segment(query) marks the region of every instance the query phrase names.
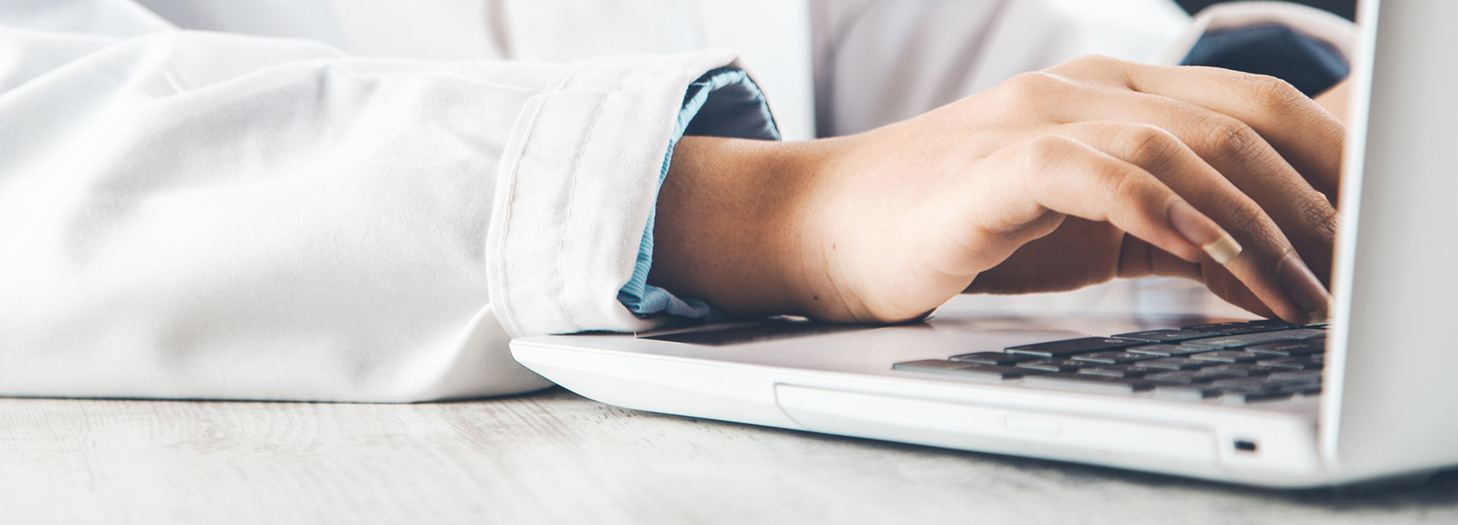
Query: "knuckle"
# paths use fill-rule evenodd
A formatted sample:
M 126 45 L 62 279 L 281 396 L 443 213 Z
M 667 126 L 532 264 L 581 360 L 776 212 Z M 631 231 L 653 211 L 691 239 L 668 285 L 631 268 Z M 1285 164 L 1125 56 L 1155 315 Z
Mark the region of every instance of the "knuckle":
M 1023 152 L 1024 160 L 1024 165 L 1028 167 L 1031 173 L 1041 176 L 1046 176 L 1050 174 L 1050 166 L 1070 151 L 1071 147 L 1070 141 L 1062 136 L 1054 135 L 1044 135 L 1033 138 L 1027 142 Z
M 1310 226 L 1317 237 L 1325 241 L 1335 241 L 1339 219 L 1335 209 L 1323 202 L 1319 201 L 1308 205 L 1303 209 L 1304 222 Z
M 1276 77 L 1250 74 L 1243 77 L 1255 101 L 1263 108 L 1267 110 L 1283 110 L 1294 106 L 1305 100 L 1306 96 L 1288 82 Z
M 1013 76 L 1001 85 L 1018 93 L 1024 93 L 1038 88 L 1040 83 L 1044 81 L 1047 74 L 1042 72 L 1026 72 Z
M 1120 204 L 1115 208 L 1121 208 L 1126 204 L 1138 202 L 1143 190 L 1142 179 L 1126 165 L 1116 162 L 1105 162 L 1100 165 L 1094 173 L 1098 187 L 1102 188 L 1106 202 Z
M 1206 130 L 1206 149 L 1219 158 L 1238 162 L 1250 159 L 1258 152 L 1259 145 L 1264 141 L 1253 128 L 1241 121 L 1233 118 L 1221 116 L 1215 116 L 1208 118 L 1202 127 Z
M 1047 106 L 1064 97 L 1072 87 L 1071 83 L 1061 76 L 1052 73 L 1040 71 L 1022 73 L 1010 79 L 1003 84 L 1012 102 L 1024 107 L 1030 106 L 1035 108 Z
M 1274 224 L 1264 211 L 1252 202 L 1245 202 L 1235 206 L 1235 213 L 1230 214 L 1231 220 L 1229 231 L 1236 232 L 1243 232 L 1247 238 L 1257 239 L 1263 244 L 1271 244 L 1279 236 L 1272 232 L 1280 230 L 1274 228 Z
M 1095 79 L 1102 79 L 1106 81 L 1114 81 L 1121 80 L 1127 83 L 1130 70 L 1135 67 L 1136 63 L 1100 54 L 1091 54 L 1081 56 L 1045 70 L 1046 71 L 1076 78 Z
M 1163 165 L 1177 149 L 1181 144 L 1177 138 L 1167 131 L 1152 125 L 1141 125 L 1130 128 L 1124 132 L 1120 140 L 1129 162 L 1149 169 Z
M 1103 68 L 1113 66 L 1123 66 L 1126 62 L 1108 55 L 1100 54 L 1091 54 L 1083 55 L 1072 60 L 1070 63 L 1083 67 Z

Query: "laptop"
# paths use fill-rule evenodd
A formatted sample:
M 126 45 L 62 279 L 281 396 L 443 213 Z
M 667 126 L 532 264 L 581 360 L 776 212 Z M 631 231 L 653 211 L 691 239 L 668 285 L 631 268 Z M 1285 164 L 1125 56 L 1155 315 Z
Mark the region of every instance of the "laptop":
M 1352 118 L 1339 205 L 1341 221 L 1333 280 L 1333 316 L 1327 325 L 1295 326 L 1196 301 L 1154 301 L 1163 291 L 1136 290 L 1121 302 L 1109 287 L 1051 296 L 957 298 L 924 323 L 868 327 L 834 326 L 793 319 L 707 326 L 634 335 L 588 334 L 518 338 L 510 344 L 517 361 L 569 390 L 600 402 L 640 410 L 922 445 L 1068 461 L 1258 486 L 1294 488 L 1419 479 L 1458 464 L 1458 339 L 1447 337 L 1458 312 L 1458 204 L 1458 133 L 1452 126 L 1458 119 L 1458 62 L 1451 55 L 1458 47 L 1458 2 L 1440 0 L 1365 1 L 1360 11 L 1364 34 L 1354 71 Z

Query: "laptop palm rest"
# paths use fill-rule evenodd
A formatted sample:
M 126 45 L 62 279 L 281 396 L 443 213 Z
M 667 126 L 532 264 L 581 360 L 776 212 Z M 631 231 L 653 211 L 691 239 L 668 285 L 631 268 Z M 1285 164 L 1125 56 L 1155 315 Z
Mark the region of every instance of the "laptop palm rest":
M 784 384 L 775 386 L 776 401 L 784 414 L 806 430 L 952 448 L 1056 459 L 1146 469 L 1156 467 L 1207 470 L 1219 463 L 1214 434 L 1208 429 L 1154 423 L 1093 418 L 1024 409 L 984 406 Z

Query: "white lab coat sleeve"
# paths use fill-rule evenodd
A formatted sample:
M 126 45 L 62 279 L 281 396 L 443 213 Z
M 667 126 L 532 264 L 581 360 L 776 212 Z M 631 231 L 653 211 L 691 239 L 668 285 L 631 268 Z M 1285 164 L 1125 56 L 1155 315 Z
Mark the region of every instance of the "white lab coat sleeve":
M 310 41 L 164 30 L 129 38 L 24 27 L 12 16 L 0 30 L 0 360 L 0 395 L 323 400 L 391 402 L 486 396 L 531 390 L 550 384 L 512 361 L 507 344 L 511 336 L 583 330 L 633 330 L 652 326 L 627 312 L 616 296 L 632 271 L 685 88 L 702 74 L 735 60 L 729 52 L 609 58 L 568 65 L 492 62 L 446 63 L 354 58 Z

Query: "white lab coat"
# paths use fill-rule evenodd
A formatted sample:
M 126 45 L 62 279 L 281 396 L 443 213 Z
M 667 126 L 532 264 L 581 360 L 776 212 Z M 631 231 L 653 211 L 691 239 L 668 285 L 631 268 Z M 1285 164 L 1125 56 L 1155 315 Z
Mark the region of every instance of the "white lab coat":
M 722 45 L 743 50 L 776 108 L 778 122 L 790 138 L 859 131 L 924 111 L 1016 74 L 1092 51 L 1155 60 L 1190 22 L 1161 0 L 1025 0 L 942 2 L 811 1 L 487 0 L 8 0 L 0 4 L 0 361 L 0 395 L 330 400 L 394 402 L 487 396 L 534 390 L 549 383 L 511 361 L 506 342 L 514 336 L 587 330 L 643 331 L 662 321 L 632 316 L 616 299 L 631 274 L 685 87 L 710 69 L 741 63 L 733 51 L 700 49 Z

